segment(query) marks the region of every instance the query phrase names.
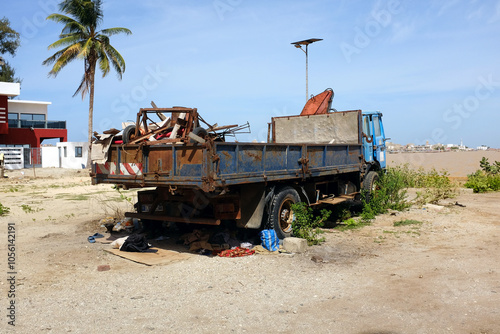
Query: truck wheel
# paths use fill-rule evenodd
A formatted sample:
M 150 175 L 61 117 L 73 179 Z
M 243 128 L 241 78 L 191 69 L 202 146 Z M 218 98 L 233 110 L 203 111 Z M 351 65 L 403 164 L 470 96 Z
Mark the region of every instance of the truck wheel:
M 373 171 L 369 171 L 365 178 L 363 182 L 363 190 L 365 194 L 365 199 L 367 203 L 369 202 L 371 198 L 372 192 L 376 190 L 376 182 L 378 181 L 379 177 L 377 172 Z
M 295 217 L 292 208 L 291 210 L 291 205 L 300 201 L 300 197 L 296 190 L 290 187 L 286 187 L 281 189 L 278 193 L 274 195 L 271 204 L 271 208 L 269 220 L 270 226 L 276 233 L 279 239 L 283 239 L 292 235 L 293 230 L 292 225 Z
M 128 144 L 133 138 L 135 135 L 135 129 L 136 129 L 135 125 L 129 125 L 123 130 L 122 139 L 124 144 Z

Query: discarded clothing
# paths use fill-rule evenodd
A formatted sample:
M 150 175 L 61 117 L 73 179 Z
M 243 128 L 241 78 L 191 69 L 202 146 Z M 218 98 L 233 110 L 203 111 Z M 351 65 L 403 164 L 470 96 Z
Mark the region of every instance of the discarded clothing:
M 147 250 L 151 247 L 151 245 L 147 243 L 145 236 L 140 234 L 133 234 L 128 237 L 120 248 L 121 251 L 134 252 L 143 252 Z
M 129 236 L 126 236 L 115 240 L 111 243 L 111 247 L 116 249 L 120 249 L 121 247 L 124 243 L 128 237 Z

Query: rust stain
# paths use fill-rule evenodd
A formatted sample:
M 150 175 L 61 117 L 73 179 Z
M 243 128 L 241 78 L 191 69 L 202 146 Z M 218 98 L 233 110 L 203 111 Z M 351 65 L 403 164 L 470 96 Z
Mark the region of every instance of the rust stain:
M 262 161 L 262 154 L 258 154 L 250 152 L 245 152 L 245 154 L 251 158 L 252 158 L 256 161 Z

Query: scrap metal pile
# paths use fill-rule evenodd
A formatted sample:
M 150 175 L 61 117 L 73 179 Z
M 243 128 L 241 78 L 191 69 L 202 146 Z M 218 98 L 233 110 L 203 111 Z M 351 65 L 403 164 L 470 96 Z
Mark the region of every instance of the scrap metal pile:
M 171 108 L 158 108 L 152 101 L 152 108 L 142 108 L 138 111 L 136 122 L 122 122 L 122 130 L 112 128 L 101 133 L 94 132 L 94 137 L 92 153 L 92 160 L 96 161 L 104 160 L 110 145 L 138 145 L 179 144 L 194 144 L 198 143 L 203 144 L 207 141 L 226 141 L 226 137 L 233 136 L 237 133 L 250 133 L 250 126 L 248 122 L 243 125 L 231 125 L 219 126 L 216 124 L 209 124 L 199 115 L 196 108 L 175 107 Z

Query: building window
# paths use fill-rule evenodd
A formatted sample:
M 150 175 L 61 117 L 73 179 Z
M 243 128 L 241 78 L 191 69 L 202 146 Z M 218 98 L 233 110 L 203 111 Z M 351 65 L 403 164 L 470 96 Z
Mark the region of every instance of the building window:
M 80 146 L 76 146 L 75 149 L 75 157 L 82 157 L 82 147 Z
M 41 121 L 45 121 L 45 114 L 31 114 L 21 113 L 20 115 L 20 119 L 23 120 L 32 120 Z
M 18 120 L 19 113 L 18 115 L 18 113 L 10 113 L 9 111 L 8 115 L 8 119 L 11 120 Z
M 64 156 L 66 159 L 67 155 L 67 148 L 65 145 L 64 150 Z

